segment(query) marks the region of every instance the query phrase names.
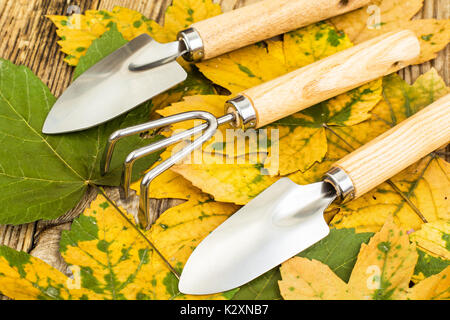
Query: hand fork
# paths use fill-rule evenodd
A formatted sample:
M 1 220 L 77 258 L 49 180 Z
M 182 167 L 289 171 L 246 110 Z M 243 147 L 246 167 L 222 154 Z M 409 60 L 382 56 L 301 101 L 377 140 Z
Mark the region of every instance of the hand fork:
M 194 111 L 181 113 L 114 132 L 110 137 L 107 144 L 101 166 L 102 173 L 108 172 L 115 145 L 121 138 L 187 120 L 198 119 L 205 121 L 199 125 L 134 151 L 127 156 L 123 165 L 122 186 L 126 197 L 128 196 L 133 165 L 135 161 L 156 151 L 161 150 L 183 139 L 202 133 L 187 146 L 146 173 L 141 182 L 140 206 L 144 213 L 146 227 L 150 227 L 157 216 L 150 212 L 149 201 L 149 188 L 153 179 L 198 148 L 212 137 L 219 126 L 225 124 L 230 124 L 234 127 L 244 129 L 259 128 L 304 109 L 396 71 L 407 66 L 419 56 L 420 50 L 420 44 L 413 32 L 406 30 L 386 34 L 345 50 L 280 77 L 242 92 L 226 102 L 224 116 L 217 118 L 207 111 Z

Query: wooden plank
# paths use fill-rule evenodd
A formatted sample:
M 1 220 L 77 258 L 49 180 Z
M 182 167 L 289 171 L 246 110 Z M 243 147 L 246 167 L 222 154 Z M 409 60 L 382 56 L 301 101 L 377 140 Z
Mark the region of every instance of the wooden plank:
M 161 23 L 166 9 L 170 4 L 172 0 L 12 0 L 0 0 L 0 53 L 0 57 L 7 59 L 16 64 L 23 64 L 30 68 L 43 82 L 47 84 L 53 94 L 59 96 L 71 81 L 73 68 L 68 66 L 63 60 L 65 56 L 59 50 L 55 28 L 45 15 L 53 14 L 64 15 L 70 5 L 78 5 L 83 13 L 86 9 L 105 9 L 110 10 L 117 5 L 127 7 L 141 12 L 147 16 Z M 91 190 L 83 199 L 78 206 L 62 217 L 52 221 L 32 223 L 16 226 L 0 226 L 0 245 L 7 245 L 15 249 L 29 252 L 44 259 L 64 272 L 64 264 L 57 258 L 58 252 L 59 235 L 61 230 L 69 227 L 70 221 L 84 209 L 96 194 Z M 450 50 L 448 46 L 445 50 L 438 55 L 437 59 L 419 66 L 414 66 L 406 69 L 400 73 L 404 79 L 411 83 L 421 74 L 434 67 L 445 80 L 447 84 L 450 83 Z M 450 2 L 446 0 L 425 0 L 425 6 L 416 18 L 429 18 L 448 19 L 450 15 Z M 259 1 L 260 0 L 216 0 L 226 11 Z M 152 201 L 152 209 L 162 212 L 171 206 L 180 202 L 171 200 Z

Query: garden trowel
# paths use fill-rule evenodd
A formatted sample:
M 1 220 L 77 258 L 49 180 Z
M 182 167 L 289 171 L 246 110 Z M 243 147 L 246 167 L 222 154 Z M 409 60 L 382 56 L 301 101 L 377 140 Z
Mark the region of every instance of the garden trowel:
M 197 61 L 212 58 L 231 51 L 312 23 L 345 13 L 368 4 L 371 0 L 354 0 L 350 1 L 334 0 L 277 0 L 266 0 L 195 23 L 190 28 L 180 32 L 177 41 L 163 44 L 159 43 L 146 34 L 142 34 L 100 61 L 76 79 L 57 101 L 48 115 L 43 128 L 43 133 L 53 134 L 77 131 L 95 126 L 117 117 L 147 100 L 185 80 L 188 75 L 175 59 L 181 56 L 190 61 Z
M 319 241 L 329 233 L 329 228 L 323 217 L 324 210 L 334 201 L 348 201 L 361 196 L 407 167 L 450 141 L 450 93 L 359 149 L 335 163 L 325 176 L 322 182 L 302 186 L 294 183 L 288 178 L 282 178 L 252 200 L 223 223 L 203 240 L 192 253 L 183 270 L 179 284 L 179 290 L 186 294 L 209 294 L 223 292 L 240 286 L 256 278 Z

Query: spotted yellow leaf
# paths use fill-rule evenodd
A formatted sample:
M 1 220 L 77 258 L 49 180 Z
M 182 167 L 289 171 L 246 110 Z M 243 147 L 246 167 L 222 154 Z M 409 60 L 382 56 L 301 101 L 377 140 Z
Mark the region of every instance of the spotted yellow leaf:
M 80 288 L 76 288 L 77 281 L 69 278 L 59 271 L 43 261 L 24 252 L 20 252 L 6 246 L 0 246 L 0 293 L 11 298 L 19 300 L 29 300 L 40 299 L 44 300 L 75 299 L 80 299 L 87 296 L 87 291 Z M 94 292 L 92 298 L 98 297 Z
M 299 170 L 304 172 L 308 169 L 316 162 L 321 162 L 327 151 L 327 141 L 324 126 L 350 126 L 364 121 L 371 117 L 369 111 L 382 99 L 382 80 L 377 80 L 343 94 L 293 115 L 280 120 L 269 126 L 271 128 L 275 128 L 279 130 L 279 138 L 275 145 L 280 152 L 279 161 L 279 168 L 274 168 L 270 164 L 265 166 L 272 175 L 280 174 L 285 175 L 295 172 Z M 269 152 L 269 158 L 273 157 Z
M 221 14 L 221 9 L 220 5 L 214 3 L 210 0 L 204 0 L 200 1 L 196 0 L 175 0 L 167 9 L 164 22 L 164 31 L 160 36 L 158 41 L 167 42 L 176 40 L 178 32 L 187 28 L 193 23 Z
M 415 20 L 409 20 L 423 7 L 423 0 L 376 0 L 374 4 L 332 19 L 331 22 L 340 30 L 346 33 L 353 42 L 357 44 L 387 32 L 408 29 L 414 31 L 420 42 L 421 46 L 421 50 L 420 57 L 414 63 L 419 64 L 435 58 L 438 52 L 445 48 L 450 41 L 450 20 L 423 19 Z
M 326 265 L 316 260 L 310 260 L 306 258 L 299 257 L 295 257 L 282 264 L 280 269 L 282 280 L 278 282 L 282 297 L 286 300 L 338 300 L 345 299 L 347 295 L 346 288 L 346 283 L 333 273 L 333 271 Z
M 369 300 L 394 300 L 417 299 L 448 299 L 450 284 L 448 279 L 449 268 L 436 275 L 430 277 L 409 288 L 410 281 L 418 258 L 415 243 L 410 243 L 408 235 L 393 222 L 389 217 L 381 229 L 372 237 L 367 245 L 363 242 L 347 284 L 343 281 L 326 265 L 318 261 L 305 258 L 295 257 L 282 264 L 280 269 L 282 278 L 279 282 L 280 292 L 284 299 L 346 299 Z
M 221 13 L 220 6 L 213 4 L 211 0 L 206 0 L 201 2 L 185 0 L 175 0 L 167 10 L 165 17 L 165 25 L 162 27 L 154 21 L 147 18 L 139 12 L 126 8 L 115 6 L 112 11 L 100 10 L 88 10 L 83 14 L 74 14 L 70 16 L 64 16 L 52 15 L 46 16 L 57 26 L 57 33 L 61 40 L 57 42 L 62 48 L 60 50 L 68 55 L 65 60 L 69 65 L 76 65 L 80 57 L 83 56 L 93 40 L 99 37 L 106 31 L 110 29 L 115 24 L 126 40 L 130 40 L 144 33 L 149 35 L 159 42 L 167 42 L 176 40 L 177 33 L 197 21 L 203 20 Z
M 340 206 L 340 212 L 331 220 L 331 225 L 340 228 L 355 227 L 359 232 L 374 231 L 378 230 L 388 216 L 393 214 L 396 223 L 407 229 L 419 230 L 424 222 L 423 217 L 428 221 L 434 221 L 440 219 L 450 219 L 450 211 L 446 199 L 449 195 L 450 185 L 448 178 L 450 174 L 450 164 L 435 156 L 431 156 L 421 160 L 390 179 L 408 200 L 412 202 L 419 212 L 420 216 L 391 185 L 384 183 L 372 191 L 355 200 Z
M 381 28 L 399 21 L 405 22 L 410 20 L 423 7 L 423 0 L 374 0 L 368 5 L 362 8 L 331 19 L 330 20 L 332 24 L 336 26 L 339 30 L 343 30 L 353 42 L 358 43 L 362 42 L 371 38 L 369 34 L 372 30 L 381 30 Z
M 61 238 L 60 251 L 65 261 L 72 266 L 73 277 L 69 278 L 44 262 L 27 254 L 5 247 L 0 247 L 0 292 L 14 299 L 222 299 L 231 298 L 234 292 L 205 296 L 185 296 L 178 291 L 177 280 L 164 261 L 147 242 L 152 241 L 155 246 L 179 273 L 189 255 L 202 238 L 208 234 L 231 214 L 237 210 L 236 206 L 212 201 L 206 196 L 201 200 L 191 200 L 170 209 L 161 216 L 149 231 L 142 230 L 132 222 L 133 217 L 125 212 L 120 213 L 103 195 L 99 195 L 80 217 L 74 220 L 70 231 L 64 231 Z
M 368 193 L 357 199 L 341 206 L 339 213 L 331 220 L 331 225 L 340 228 L 356 228 L 359 232 L 368 231 L 376 231 L 380 229 L 388 215 L 394 215 L 396 223 L 407 229 L 418 230 L 425 219 L 430 222 L 440 219 L 450 219 L 450 213 L 446 198 L 448 198 L 450 166 L 447 162 L 435 156 L 430 156 L 411 166 L 392 178 L 391 180 L 402 193 L 401 196 L 390 184 L 384 183 Z M 383 132 L 394 126 L 447 93 L 449 89 L 433 68 L 417 80 L 412 86 L 407 84 L 396 75 L 389 76 L 384 79 L 383 99 L 372 111 L 372 120 L 350 127 L 337 127 L 333 129 L 343 140 L 340 144 L 348 144 L 352 147 L 350 151 L 366 143 Z M 295 181 L 301 181 L 301 174 L 297 174 Z M 317 174 L 323 173 L 324 166 L 319 168 Z M 412 207 L 408 202 L 413 203 Z
M 268 144 L 259 144 L 262 130 L 255 137 L 253 142 L 244 138 L 251 136 L 251 131 L 244 132 L 234 131 L 230 134 L 226 127 L 221 127 L 215 136 L 205 144 L 199 158 L 194 155 L 190 157 L 190 162 L 174 166 L 172 170 L 180 174 L 204 192 L 211 194 L 217 201 L 232 202 L 239 204 L 245 204 L 278 179 L 278 174 L 285 175 L 300 170 L 305 171 L 316 162 L 322 161 L 327 151 L 327 135 L 323 125 L 338 126 L 346 126 L 366 120 L 370 115 L 369 111 L 381 100 L 382 81 L 378 80 L 368 84 L 297 114 L 278 121 L 264 128 Z M 223 115 L 223 105 L 227 98 L 222 96 L 192 96 L 157 112 L 164 116 L 198 109 L 208 111 L 216 116 Z M 194 121 L 187 121 L 172 126 L 172 133 L 194 126 Z M 249 163 L 238 163 L 244 156 L 256 160 Z M 175 149 L 168 149 L 162 156 L 166 158 L 173 153 Z M 238 143 L 242 140 L 248 141 L 246 145 Z M 276 128 L 277 139 L 273 139 Z M 210 156 L 211 154 L 218 155 L 219 157 Z M 208 163 L 210 159 L 214 160 Z
M 196 198 L 201 198 L 203 195 L 200 189 L 193 186 L 191 182 L 175 172 L 171 170 L 167 170 L 153 180 L 150 185 L 150 198 L 161 199 L 170 198 L 187 200 Z M 136 191 L 137 195 L 140 195 L 140 186 L 142 178 L 137 181 L 131 184 L 130 188 Z M 157 162 L 153 167 L 159 164 L 161 162 Z
M 163 33 L 163 29 L 155 22 L 146 18 L 146 17 L 138 12 L 122 7 L 116 7 L 111 11 L 106 11 L 88 10 L 83 14 L 74 14 L 70 16 L 64 16 L 52 15 L 46 16 L 57 26 L 57 33 L 61 40 L 57 42 L 61 47 L 61 51 L 67 54 L 65 61 L 70 65 L 77 65 L 80 57 L 84 55 L 91 43 L 114 25 L 122 34 L 126 40 L 130 40 L 141 34 L 145 33 L 150 34 L 153 38 L 158 38 L 158 34 Z
M 242 205 L 245 204 L 276 181 L 278 177 L 271 177 L 265 173 L 261 165 L 255 164 L 187 164 L 181 164 L 174 167 L 173 170 L 193 183 L 193 185 L 199 187 L 202 191 L 212 195 L 216 201 L 231 202 Z
M 355 297 L 362 299 L 400 299 L 404 298 L 418 258 L 415 245 L 410 243 L 407 233 L 399 228 L 389 217 L 386 222 L 378 233 L 373 236 L 367 245 L 362 244 L 359 254 L 348 283 L 350 293 Z
M 445 220 L 439 220 L 432 222 L 424 224 L 421 229 L 417 231 L 412 233 L 410 237 L 412 241 L 416 242 L 417 247 L 429 254 L 435 257 L 438 257 L 446 260 L 450 260 L 450 216 Z
M 328 151 L 322 162 L 314 164 L 310 169 L 304 172 L 298 171 L 288 176 L 297 184 L 306 184 L 319 181 L 335 162 L 349 153 L 373 139 L 447 93 L 449 90 L 434 68 L 430 71 L 418 78 L 414 85 L 409 85 L 396 75 L 387 76 L 383 80 L 383 98 L 371 112 L 371 119 L 352 126 L 328 126 L 326 132 L 328 143 Z M 339 213 L 334 218 L 331 224 L 339 228 L 355 228 L 359 231 L 378 231 L 383 224 L 388 213 L 397 212 L 395 221 L 399 223 L 406 228 L 418 228 L 423 221 L 406 201 L 390 186 L 382 183 L 378 194 L 376 189 L 360 198 L 342 206 Z M 412 203 L 422 211 L 424 216 L 431 221 L 448 216 L 445 203 L 438 199 L 445 199 L 448 188 L 448 174 L 446 170 L 433 170 L 439 168 L 433 163 L 427 170 L 426 176 L 430 181 L 430 188 L 425 190 L 423 188 L 428 182 L 422 178 L 415 182 L 423 181 L 418 186 L 414 184 L 414 177 L 418 177 L 424 163 L 419 162 L 394 178 L 397 186 Z M 435 159 L 436 163 L 442 164 L 445 169 L 448 165 L 442 160 Z M 409 179 L 409 184 L 401 179 L 405 178 Z M 333 205 L 333 215 L 336 213 Z
M 449 266 L 438 274 L 429 277 L 415 285 L 408 291 L 407 299 L 414 300 L 450 300 L 450 266 Z

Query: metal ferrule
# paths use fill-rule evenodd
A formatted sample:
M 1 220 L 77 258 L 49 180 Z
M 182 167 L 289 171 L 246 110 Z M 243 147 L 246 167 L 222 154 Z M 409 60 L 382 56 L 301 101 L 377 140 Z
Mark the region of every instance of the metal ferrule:
M 202 60 L 204 56 L 204 48 L 203 41 L 197 31 L 193 28 L 189 28 L 178 33 L 177 39 L 183 42 L 186 48 L 187 52 L 183 56 L 184 59 L 191 62 L 196 61 Z
M 225 106 L 225 110 L 226 114 L 234 114 L 234 121 L 231 123 L 234 127 L 243 129 L 243 130 L 256 127 L 257 121 L 256 112 L 250 100 L 246 96 L 240 95 L 227 101 Z
M 324 181 L 329 183 L 335 188 L 338 200 L 341 202 L 345 202 L 349 201 L 353 199 L 355 194 L 355 189 L 353 183 L 351 179 L 345 171 L 339 168 L 335 167 L 326 173 L 323 179 Z

